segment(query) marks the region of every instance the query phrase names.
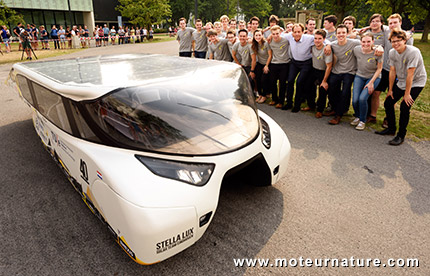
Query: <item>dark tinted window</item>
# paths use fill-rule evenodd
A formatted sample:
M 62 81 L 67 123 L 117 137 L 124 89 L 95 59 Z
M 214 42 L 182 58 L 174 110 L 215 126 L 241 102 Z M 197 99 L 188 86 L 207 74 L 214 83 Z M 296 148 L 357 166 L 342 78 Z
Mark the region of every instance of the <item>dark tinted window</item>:
M 45 88 L 33 82 L 33 88 L 35 96 L 37 100 L 39 112 L 43 115 L 58 127 L 71 134 L 71 130 L 64 106 L 61 96 L 60 96 Z
M 168 153 L 181 154 L 215 154 L 231 150 L 243 146 L 258 135 L 259 123 L 255 105 L 247 77 L 241 68 L 219 72 L 217 76 L 211 76 L 190 82 L 185 82 L 180 78 L 170 81 L 166 84 L 150 85 L 121 89 L 96 101 L 85 104 L 92 120 L 109 136 L 121 144 L 146 150 Z
M 20 91 L 22 96 L 32 105 L 34 105 L 30 90 L 27 79 L 24 77 L 20 75 L 17 75 L 16 77 L 18 85 Z
M 100 142 L 100 140 L 89 127 L 85 120 L 83 118 L 80 112 L 75 103 L 72 103 L 71 106 L 72 113 L 78 129 L 80 136 L 81 137 L 94 142 Z

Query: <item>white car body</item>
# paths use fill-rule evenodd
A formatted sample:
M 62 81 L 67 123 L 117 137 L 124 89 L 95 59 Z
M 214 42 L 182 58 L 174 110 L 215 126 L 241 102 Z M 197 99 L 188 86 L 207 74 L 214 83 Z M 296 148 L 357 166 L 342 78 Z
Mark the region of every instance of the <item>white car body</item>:
M 248 80 L 244 90 L 236 93 L 241 95 L 240 101 L 227 96 L 222 99 L 222 104 L 214 103 L 196 92 L 185 96 L 190 97 L 201 97 L 195 101 L 207 103 L 208 109 L 201 107 L 185 107 L 198 114 L 207 114 L 212 118 L 230 116 L 225 124 L 214 124 L 198 133 L 194 128 L 189 132 L 201 134 L 186 137 L 180 132 L 171 135 L 167 127 L 158 132 L 150 130 L 160 136 L 150 143 L 156 143 L 146 150 L 145 124 L 163 117 L 162 123 L 191 125 L 193 120 L 172 110 L 173 118 L 167 112 L 152 117 L 147 121 L 135 121 L 126 106 L 119 104 L 113 107 L 109 106 L 117 100 L 115 91 L 129 91 L 127 87 L 134 87 L 128 95 L 143 95 L 142 105 L 161 102 L 164 91 L 139 93 L 141 87 L 160 86 L 198 78 L 203 70 L 207 78 L 214 78 L 213 72 L 221 71 L 223 76 L 230 73 L 236 77 L 228 76 L 228 81 L 241 81 L 243 70 L 238 66 L 230 63 L 154 55 L 123 55 L 72 60 L 14 64 L 10 77 L 16 82 L 20 94 L 33 110 L 33 120 L 36 131 L 46 148 L 63 169 L 70 181 L 88 206 L 109 228 L 116 240 L 131 258 L 141 264 L 152 264 L 173 256 L 195 243 L 203 235 L 215 214 L 222 182 L 227 175 L 248 166 L 260 166 L 265 182 L 255 184 L 270 185 L 278 181 L 286 171 L 290 153 L 290 144 L 286 135 L 276 122 L 263 112 L 256 110 Z M 85 129 L 81 113 L 99 104 L 95 112 L 100 116 L 101 127 L 106 127 L 106 133 L 111 133 L 119 139 L 126 142 L 117 147 L 94 138 L 84 137 Z M 86 68 L 93 68 L 99 78 L 88 78 L 80 82 L 72 81 L 76 74 L 84 75 Z M 152 63 L 167 67 L 155 75 Z M 149 67 L 138 70 L 132 67 L 145 62 Z M 177 174 L 172 177 L 159 174 L 172 170 Z M 168 101 L 178 101 L 173 92 L 168 94 Z M 215 82 L 222 86 L 224 79 L 215 77 Z M 170 136 L 165 142 L 162 138 L 164 130 Z M 117 79 L 113 82 L 111 69 L 115 71 Z M 180 76 L 168 77 L 181 69 Z M 96 132 L 99 128 L 93 124 L 90 128 Z M 165 143 L 166 147 L 157 147 L 158 143 Z M 144 148 L 134 148 L 135 143 Z M 201 89 L 207 89 L 201 82 Z M 263 122 L 266 130 L 263 135 Z M 122 118 L 117 114 L 126 114 Z

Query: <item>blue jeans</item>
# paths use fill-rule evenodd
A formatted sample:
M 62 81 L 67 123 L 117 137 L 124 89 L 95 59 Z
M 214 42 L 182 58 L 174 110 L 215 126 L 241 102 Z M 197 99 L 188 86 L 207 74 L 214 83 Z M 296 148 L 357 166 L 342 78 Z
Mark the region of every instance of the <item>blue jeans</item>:
M 206 51 L 194 51 L 194 54 L 195 58 L 200 58 L 205 59 L 206 57 Z
M 365 85 L 367 85 L 371 79 L 372 78 L 366 78 L 356 75 L 354 79 L 352 104 L 354 109 L 354 116 L 359 118 L 361 122 L 366 122 L 366 118 L 368 110 L 368 103 L 367 101 L 370 95 L 369 94 L 368 88 L 363 89 Z M 382 79 L 378 78 L 376 78 L 373 85 L 375 89 L 376 88 L 381 80 Z

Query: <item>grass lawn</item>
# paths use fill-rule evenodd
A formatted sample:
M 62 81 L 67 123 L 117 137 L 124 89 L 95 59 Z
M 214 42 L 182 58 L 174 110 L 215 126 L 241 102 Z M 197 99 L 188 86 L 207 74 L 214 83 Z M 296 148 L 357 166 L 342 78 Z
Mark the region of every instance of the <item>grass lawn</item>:
M 39 60 L 45 58 L 59 56 L 85 50 L 86 49 L 74 49 L 54 50 L 54 43 L 50 42 L 50 50 L 40 50 L 42 48 L 42 44 L 39 41 L 39 49 L 34 51 Z M 0 64 L 12 63 L 21 62 L 22 51 L 19 51 L 19 47 L 18 43 L 13 43 L 11 48 L 12 52 L 6 54 L 6 50 L 3 44 L 1 49 L 3 53 L 3 55 L 0 54 Z M 154 43 L 168 41 L 176 39 L 176 37 L 170 37 L 166 34 L 155 34 L 152 41 L 145 40 L 144 44 L 145 43 Z M 26 54 L 24 53 L 24 61 L 26 61 Z M 67 42 L 66 45 L 67 47 Z

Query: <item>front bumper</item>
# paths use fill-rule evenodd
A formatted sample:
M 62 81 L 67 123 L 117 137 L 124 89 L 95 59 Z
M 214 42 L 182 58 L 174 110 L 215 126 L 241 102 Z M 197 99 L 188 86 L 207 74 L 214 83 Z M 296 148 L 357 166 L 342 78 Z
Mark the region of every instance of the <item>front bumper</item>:
M 260 111 L 260 116 L 270 125 L 271 137 L 271 148 L 267 148 L 262 144 L 261 135 L 249 145 L 239 150 L 216 156 L 182 157 L 175 158 L 183 161 L 215 163 L 215 168 L 209 182 L 201 187 L 191 185 L 154 175 L 142 164 L 133 157 L 133 164 L 138 167 L 128 166 L 126 171 L 122 170 L 122 179 L 114 180 L 115 176 L 109 176 L 108 171 L 113 172 L 113 170 L 104 168 L 103 181 L 97 179 L 91 186 L 91 191 L 96 205 L 100 212 L 111 228 L 122 248 L 137 262 L 143 264 L 149 264 L 161 261 L 174 255 L 192 245 L 203 235 L 211 221 L 217 207 L 221 183 L 233 172 L 248 168 L 254 163 L 266 167 L 265 185 L 273 184 L 281 178 L 286 170 L 290 153 L 290 144 L 283 130 L 269 117 Z M 200 225 L 200 221 L 206 214 L 210 214 L 204 225 Z M 258 177 L 251 177 L 256 180 L 255 185 L 262 185 L 258 181 Z M 261 170 L 254 169 L 250 171 L 261 174 Z M 125 175 L 128 181 L 124 181 Z

